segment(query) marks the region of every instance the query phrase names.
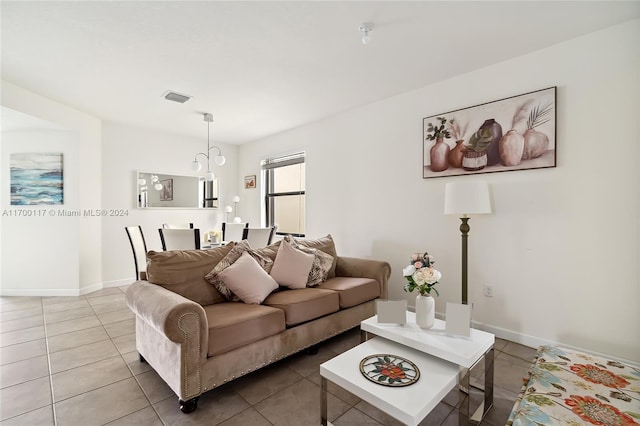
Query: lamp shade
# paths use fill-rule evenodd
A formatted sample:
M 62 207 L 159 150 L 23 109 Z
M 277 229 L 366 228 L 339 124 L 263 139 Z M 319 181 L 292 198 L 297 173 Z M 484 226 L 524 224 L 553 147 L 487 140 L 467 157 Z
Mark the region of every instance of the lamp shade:
M 445 187 L 445 193 L 444 214 L 449 215 L 491 214 L 491 207 L 488 184 L 484 181 L 473 181 L 471 182 L 455 182 L 447 183 Z
M 232 201 L 235 203 L 239 203 L 240 201 L 240 197 L 236 195 L 236 197 L 235 195 L 232 199 Z
M 226 206 L 224 210 L 225 210 L 226 213 L 231 213 L 233 210 L 231 206 Z

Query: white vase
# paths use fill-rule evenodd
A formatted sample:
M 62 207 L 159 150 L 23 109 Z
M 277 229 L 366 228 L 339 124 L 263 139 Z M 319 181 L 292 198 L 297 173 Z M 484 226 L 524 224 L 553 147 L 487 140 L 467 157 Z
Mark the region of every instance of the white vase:
M 434 324 L 435 314 L 435 301 L 433 297 L 429 296 L 425 296 L 417 295 L 416 300 L 415 306 L 416 322 L 419 327 L 427 329 L 431 328 Z

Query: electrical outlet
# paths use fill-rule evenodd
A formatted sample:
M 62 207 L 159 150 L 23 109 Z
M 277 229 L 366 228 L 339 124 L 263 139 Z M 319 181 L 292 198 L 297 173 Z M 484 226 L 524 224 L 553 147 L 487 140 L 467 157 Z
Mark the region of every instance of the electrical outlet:
M 493 297 L 493 287 L 489 285 L 485 285 L 484 292 L 485 297 Z

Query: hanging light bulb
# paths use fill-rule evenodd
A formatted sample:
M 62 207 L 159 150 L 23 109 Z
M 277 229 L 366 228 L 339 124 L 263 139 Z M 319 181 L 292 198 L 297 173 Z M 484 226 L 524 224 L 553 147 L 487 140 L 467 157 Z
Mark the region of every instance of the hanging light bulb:
M 233 222 L 237 224 L 241 223 L 241 218 L 236 216 L 235 218 L 234 216 Z
M 151 178 L 151 182 L 153 185 L 154 189 L 158 190 L 158 191 L 162 189 L 163 185 L 159 182 L 159 177 L 156 175 L 152 175 Z
M 211 171 L 210 160 L 210 152 L 213 148 L 217 150 L 217 154 L 214 158 L 214 163 L 220 166 L 225 165 L 226 159 L 222 154 L 221 149 L 217 146 L 210 146 L 210 125 L 213 120 L 213 115 L 210 113 L 204 113 L 204 121 L 207 122 L 207 149 L 206 153 L 202 152 L 196 154 L 193 161 L 191 165 L 192 170 L 196 171 L 200 171 L 202 167 L 198 160 L 198 156 L 202 155 L 206 158 L 207 162 L 207 171 L 205 176 L 207 181 L 212 181 L 215 177 L 214 173 Z
M 146 179 L 142 178 L 141 178 L 138 180 L 138 184 L 142 186 L 146 185 Z

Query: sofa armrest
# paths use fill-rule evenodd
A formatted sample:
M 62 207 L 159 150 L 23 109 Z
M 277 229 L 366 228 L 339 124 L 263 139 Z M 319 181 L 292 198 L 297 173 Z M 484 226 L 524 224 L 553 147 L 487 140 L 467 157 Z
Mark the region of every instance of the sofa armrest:
M 336 276 L 348 277 L 369 278 L 377 280 L 380 284 L 381 298 L 385 300 L 388 296 L 387 286 L 391 272 L 391 267 L 388 262 L 370 259 L 347 257 L 337 256 Z
M 161 286 L 144 281 L 137 281 L 130 285 L 126 292 L 126 299 L 127 303 L 137 317 L 144 321 L 173 342 L 180 344 L 185 344 L 198 341 L 200 359 L 206 359 L 208 344 L 208 321 L 203 307 L 197 303 L 190 300 Z

